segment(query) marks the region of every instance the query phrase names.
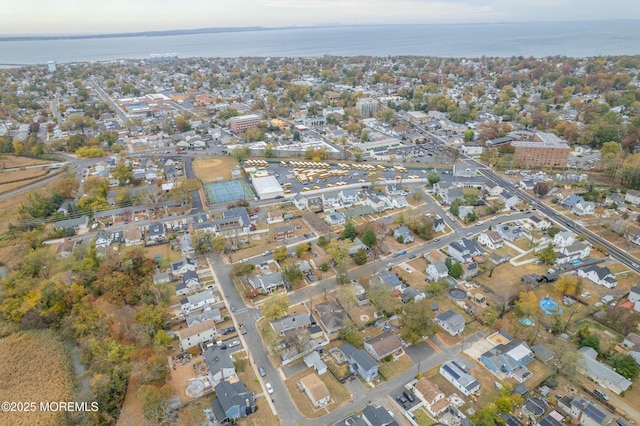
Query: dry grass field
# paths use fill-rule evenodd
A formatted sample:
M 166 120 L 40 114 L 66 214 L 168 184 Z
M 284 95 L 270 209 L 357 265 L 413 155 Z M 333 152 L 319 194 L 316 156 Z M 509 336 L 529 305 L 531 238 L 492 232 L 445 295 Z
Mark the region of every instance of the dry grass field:
M 0 169 L 13 168 L 18 168 L 30 166 L 50 163 L 50 161 L 44 160 L 40 160 L 26 157 L 16 156 L 8 154 L 2 154 L 0 157 Z
M 3 384 L 0 388 L 0 401 L 26 402 L 69 401 L 73 400 L 72 384 L 73 380 L 73 374 L 68 355 L 63 343 L 57 337 L 55 333 L 47 330 L 18 332 L 0 339 L 0 376 Z M 38 404 L 38 409 L 32 412 L 20 411 L 10 412 L 3 410 L 1 423 L 15 425 L 56 424 L 61 421 L 60 412 L 50 411 L 40 411 Z
M 193 165 L 196 176 L 204 182 L 212 182 L 220 180 L 231 180 L 231 169 L 239 164 L 234 158 L 225 156 L 225 157 L 210 156 L 200 159 L 196 159 L 193 163 Z
M 11 171 L 0 171 L 0 192 L 5 192 L 14 188 L 9 188 L 11 183 L 18 184 L 18 187 L 24 185 L 29 182 L 29 180 L 48 174 L 49 170 L 45 167 L 44 171 L 41 167 L 36 169 L 15 170 Z M 15 181 L 24 179 L 24 181 L 16 182 Z
M 350 393 L 330 372 L 317 377 L 326 385 L 332 401 L 324 407 L 319 408 L 315 408 L 305 393 L 298 386 L 300 379 L 314 372 L 313 368 L 309 368 L 287 379 L 285 383 L 290 394 L 299 411 L 307 418 L 316 418 L 321 417 L 350 401 Z

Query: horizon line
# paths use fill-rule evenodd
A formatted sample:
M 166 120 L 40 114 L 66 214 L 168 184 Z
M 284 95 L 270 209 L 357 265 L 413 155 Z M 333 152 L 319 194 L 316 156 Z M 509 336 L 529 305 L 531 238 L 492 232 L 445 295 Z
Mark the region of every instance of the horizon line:
M 24 34 L 0 34 L 0 42 L 13 41 L 63 40 L 104 38 L 157 37 L 184 35 L 190 35 L 211 33 L 242 32 L 308 29 L 319 28 L 357 27 L 376 26 L 405 26 L 409 25 L 420 26 L 470 25 L 498 25 L 521 24 L 550 24 L 604 22 L 635 21 L 640 21 L 640 18 L 625 18 L 615 19 L 569 20 L 547 21 L 507 21 L 485 22 L 462 22 L 440 23 L 413 23 L 409 24 L 399 23 L 332 23 L 298 26 L 294 25 L 270 27 L 266 26 L 207 27 L 140 31 L 133 32 L 103 33 L 58 33 Z

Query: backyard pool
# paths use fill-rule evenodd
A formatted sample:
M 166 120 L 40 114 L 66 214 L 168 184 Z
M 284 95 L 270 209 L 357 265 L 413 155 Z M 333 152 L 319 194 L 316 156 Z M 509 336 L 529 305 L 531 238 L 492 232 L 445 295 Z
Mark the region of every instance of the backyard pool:
M 559 308 L 558 304 L 547 296 L 546 296 L 539 302 L 540 306 L 547 315 L 552 315 L 550 314 L 558 313 L 558 314 L 562 313 L 562 309 Z

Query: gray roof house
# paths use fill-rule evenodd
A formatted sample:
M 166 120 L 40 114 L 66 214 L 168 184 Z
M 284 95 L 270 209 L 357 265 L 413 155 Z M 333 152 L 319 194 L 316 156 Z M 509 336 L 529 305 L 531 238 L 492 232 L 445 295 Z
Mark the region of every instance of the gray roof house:
M 270 292 L 274 290 L 278 287 L 284 285 L 284 279 L 281 273 L 277 272 L 263 275 L 250 276 L 248 280 L 251 285 L 256 289 L 265 292 Z
M 617 285 L 617 280 L 614 274 L 610 271 L 608 267 L 601 267 L 597 265 L 590 265 L 583 268 L 579 268 L 577 271 L 577 276 L 588 279 L 595 284 L 601 285 L 608 288 L 615 288 Z
M 204 308 L 211 304 L 216 303 L 216 298 L 211 290 L 207 290 L 192 295 L 187 297 L 180 300 L 181 308 L 182 312 L 186 314 L 197 309 Z
M 469 263 L 472 261 L 472 257 L 475 256 L 481 255 L 485 252 L 482 249 L 475 240 L 465 239 L 467 238 L 462 238 L 461 240 L 450 243 L 447 249 L 447 253 L 457 261 L 463 263 Z
M 447 277 L 449 272 L 445 262 L 435 262 L 437 263 L 432 263 L 427 266 L 426 271 L 427 275 L 432 281 L 436 281 L 443 278 Z
M 288 315 L 270 322 L 271 327 L 277 334 L 282 335 L 288 331 L 302 328 L 306 328 L 312 325 L 313 321 L 308 313 L 300 313 L 292 315 Z
M 186 256 L 179 261 L 171 263 L 171 271 L 174 276 L 180 276 L 189 271 L 196 271 L 197 264 L 195 260 Z
M 204 354 L 205 361 L 208 367 L 209 371 L 208 375 L 211 382 L 214 386 L 224 380 L 231 380 L 237 378 L 235 365 L 231 356 L 226 350 L 221 349 L 214 345 L 205 349 Z
M 593 348 L 584 346 L 578 350 L 583 359 L 579 359 L 577 365 L 580 372 L 601 386 L 609 389 L 617 394 L 627 390 L 631 386 L 631 382 L 616 372 L 609 366 L 597 361 L 597 352 Z
M 213 411 L 217 421 L 221 424 L 230 423 L 247 416 L 256 410 L 256 406 L 254 394 L 246 388 L 243 382 L 239 382 L 231 383 L 227 381 L 222 381 L 214 387 L 216 398 L 212 402 Z
M 324 326 L 328 333 L 334 333 L 338 331 L 343 327 L 347 317 L 345 312 L 339 304 L 333 301 L 328 301 L 315 305 L 315 309 L 318 314 L 320 321 Z
M 371 405 L 367 405 L 362 412 L 362 417 L 365 423 L 369 426 L 391 426 L 398 425 L 397 421 L 393 417 L 385 407 L 381 406 L 375 407 Z
M 395 357 L 403 354 L 403 342 L 393 331 L 386 331 L 378 335 L 370 338 L 364 341 L 364 348 L 375 360 L 379 361 L 384 358 L 391 355 Z
M 365 351 L 361 349 L 357 349 L 352 345 L 346 342 L 340 349 L 346 358 L 350 365 L 351 372 L 358 374 L 365 381 L 372 381 L 378 374 L 378 365 L 372 357 Z
M 398 240 L 400 238 L 402 238 L 402 241 L 405 245 L 414 241 L 414 238 L 409 229 L 407 226 L 403 226 L 395 229 L 393 233 L 393 237 Z
M 480 388 L 480 384 L 472 375 L 467 372 L 466 368 L 455 360 L 450 360 L 441 365 L 439 370 L 440 374 L 452 384 L 466 396 L 476 393 Z
M 439 325 L 452 336 L 460 335 L 464 331 L 465 323 L 465 319 L 461 314 L 457 313 L 452 310 L 448 310 L 439 314 L 435 317 L 435 322 Z

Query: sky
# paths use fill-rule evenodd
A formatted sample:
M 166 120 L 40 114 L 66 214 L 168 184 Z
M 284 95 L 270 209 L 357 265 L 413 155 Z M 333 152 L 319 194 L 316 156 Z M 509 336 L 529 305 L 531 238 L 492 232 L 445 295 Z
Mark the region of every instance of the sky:
M 90 0 L 19 0 L 11 2 L 11 7 L 5 7 L 0 14 L 0 35 L 93 34 L 216 27 L 262 26 L 267 27 L 294 26 L 310 26 L 332 24 L 428 24 L 605 20 L 614 19 L 640 19 L 640 1 L 636 0 L 108 0 L 104 1 Z

